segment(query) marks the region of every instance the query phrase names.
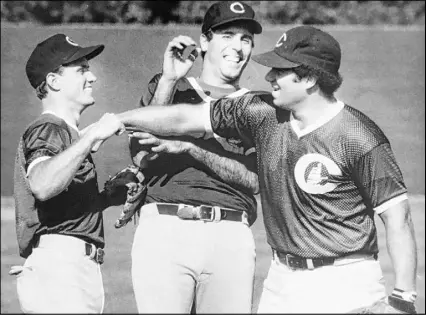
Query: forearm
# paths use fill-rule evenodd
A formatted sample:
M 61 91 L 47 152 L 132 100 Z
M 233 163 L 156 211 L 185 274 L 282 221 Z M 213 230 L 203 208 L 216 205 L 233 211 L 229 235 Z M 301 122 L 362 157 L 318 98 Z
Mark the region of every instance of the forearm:
M 386 234 L 388 251 L 394 268 L 395 276 L 395 287 L 405 291 L 409 291 L 416 290 L 417 253 L 414 230 L 410 212 L 408 206 L 408 202 L 405 202 L 405 209 L 389 209 L 384 212 L 392 211 L 396 215 L 384 219 Z
M 257 194 L 259 191 L 258 177 L 256 173 L 248 169 L 247 166 L 235 159 L 221 156 L 217 154 L 201 148 L 193 144 L 191 144 L 188 149 L 188 154 L 198 161 L 205 165 L 223 180 L 228 183 L 237 185 L 248 190 L 253 194 Z
M 203 106 L 196 106 L 188 104 L 178 104 L 180 105 L 166 106 L 152 106 L 134 109 L 121 113 L 117 115 L 121 121 L 125 126 L 137 129 L 151 133 L 164 136 L 179 135 L 204 132 L 205 127 L 201 118 L 203 114 Z
M 416 290 L 417 253 L 413 227 L 410 218 L 410 223 L 407 223 L 400 227 L 390 227 L 386 229 L 387 237 L 387 248 L 392 261 L 395 273 L 395 287 L 407 291 Z
M 167 79 L 162 76 L 159 80 L 158 84 L 157 84 L 155 92 L 149 103 L 151 105 L 163 105 L 170 104 L 171 102 L 172 97 L 174 88 L 177 81 Z
M 64 151 L 53 157 L 39 163 L 34 166 L 30 173 L 28 178 L 31 189 L 36 198 L 43 201 L 51 198 L 57 195 L 68 187 L 75 175 L 81 164 L 90 152 L 91 148 L 96 141 L 90 134 L 86 134 Z

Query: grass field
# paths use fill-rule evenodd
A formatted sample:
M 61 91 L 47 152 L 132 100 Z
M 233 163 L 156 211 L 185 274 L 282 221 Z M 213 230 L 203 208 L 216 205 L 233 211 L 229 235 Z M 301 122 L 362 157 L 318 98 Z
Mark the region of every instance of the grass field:
M 40 106 L 25 76 L 24 65 L 35 44 L 55 33 L 64 32 L 83 45 L 106 43 L 106 50 L 90 64 L 98 80 L 93 92 L 98 103 L 83 115 L 81 125 L 85 126 L 97 119 L 106 111 L 120 112 L 135 106 L 141 95 L 142 88 L 154 74 L 160 70 L 163 51 L 170 39 L 180 34 L 187 34 L 198 40 L 199 29 L 192 27 L 120 28 L 44 27 L 5 27 L 1 27 L 1 197 L 1 313 L 20 313 L 14 278 L 7 275 L 10 265 L 22 263 L 22 259 L 18 256 L 13 218 L 12 188 L 13 160 L 19 136 L 27 124 L 39 114 Z M 328 30 L 341 42 L 343 55 L 341 71 L 345 81 L 338 93 L 339 98 L 370 116 L 387 134 L 403 173 L 410 195 L 419 254 L 417 310 L 425 312 L 424 270 L 425 194 L 424 132 L 425 126 L 425 48 L 424 27 L 417 29 L 341 28 L 332 27 Z M 105 213 L 106 259 L 103 269 L 106 298 L 105 313 L 135 313 L 136 309 L 130 278 L 130 251 L 135 226 L 132 224 L 118 231 L 112 226 L 119 210 L 111 209 Z M 114 173 L 130 162 L 126 137 L 117 137 L 108 141 L 94 157 L 98 170 L 100 187 L 109 175 Z M 257 248 L 257 261 L 254 310 L 256 310 L 262 283 L 268 269 L 270 260 L 270 250 L 266 243 L 261 214 L 253 227 Z M 240 85 L 256 90 L 270 90 L 263 78 L 267 69 L 254 63 L 249 63 Z M 262 52 L 273 46 L 276 40 L 289 26 L 266 29 L 255 41 L 254 53 Z M 393 283 L 390 263 L 385 246 L 383 226 L 379 219 L 378 224 L 381 263 L 389 286 Z M 191 74 L 198 73 L 201 61 L 197 61 Z

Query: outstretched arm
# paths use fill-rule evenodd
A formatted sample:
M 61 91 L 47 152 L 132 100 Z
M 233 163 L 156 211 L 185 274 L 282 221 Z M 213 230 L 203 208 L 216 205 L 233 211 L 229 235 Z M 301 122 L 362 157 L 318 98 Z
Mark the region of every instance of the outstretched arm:
M 203 117 L 210 114 L 210 108 L 209 104 L 201 105 L 179 104 L 180 105 L 162 106 L 153 106 L 135 109 L 124 112 L 117 115 L 121 121 L 126 127 L 129 130 L 143 131 L 165 136 L 180 135 L 195 133 L 201 133 L 205 132 L 204 120 Z
M 256 160 L 254 154 L 247 156 L 230 152 L 221 151 L 221 154 L 204 149 L 201 145 L 197 145 L 190 141 L 173 140 L 156 137 L 148 133 L 137 132 L 132 134 L 132 141 L 138 140 L 140 145 L 152 146 L 152 150 L 153 154 L 169 153 L 170 154 L 179 154 L 186 153 L 204 165 L 226 182 L 237 185 L 249 191 L 253 194 L 257 194 L 259 190 L 258 177 L 256 171 Z

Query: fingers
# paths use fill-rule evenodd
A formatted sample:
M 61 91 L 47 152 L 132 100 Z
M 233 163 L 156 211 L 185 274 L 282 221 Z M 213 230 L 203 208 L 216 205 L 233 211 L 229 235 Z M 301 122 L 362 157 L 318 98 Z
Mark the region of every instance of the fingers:
M 182 53 L 182 57 L 181 58 L 186 61 L 187 59 L 191 61 L 193 63 L 196 59 L 198 57 L 199 53 L 201 50 L 201 48 L 197 48 L 195 45 L 186 46 Z
M 183 50 L 186 46 L 190 46 L 192 45 L 196 46 L 196 43 L 191 37 L 183 35 L 181 35 L 172 39 L 169 43 L 166 49 L 170 51 L 174 49 Z

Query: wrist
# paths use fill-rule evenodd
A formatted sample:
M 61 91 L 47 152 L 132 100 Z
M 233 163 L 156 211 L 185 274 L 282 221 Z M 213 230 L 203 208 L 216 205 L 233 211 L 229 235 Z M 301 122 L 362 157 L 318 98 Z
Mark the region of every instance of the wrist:
M 394 288 L 394 289 L 391 294 L 391 295 L 409 302 L 413 302 L 414 303 L 417 297 L 417 292 L 416 292 L 413 290 L 409 291 L 405 291 L 397 288 Z
M 405 291 L 395 288 L 392 292 L 392 294 L 388 297 L 388 301 L 389 305 L 396 309 L 405 313 L 412 314 L 416 314 L 415 305 L 414 303 L 418 294 L 414 291 Z
M 200 149 L 192 143 L 190 142 L 184 142 L 184 153 L 186 153 L 192 156 L 193 157 L 197 157 L 195 156 L 199 155 Z M 198 154 L 196 153 L 198 152 Z M 198 148 L 198 151 L 197 150 Z
M 178 79 L 176 76 L 171 76 L 165 75 L 163 74 L 160 79 L 159 82 L 159 84 L 163 84 L 167 86 L 173 86 L 177 83 Z

